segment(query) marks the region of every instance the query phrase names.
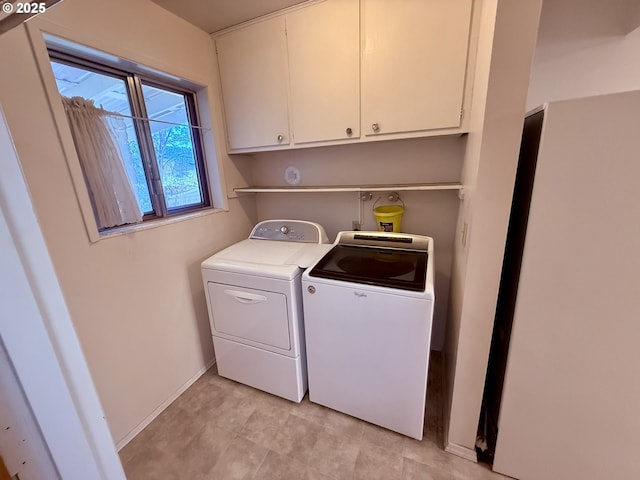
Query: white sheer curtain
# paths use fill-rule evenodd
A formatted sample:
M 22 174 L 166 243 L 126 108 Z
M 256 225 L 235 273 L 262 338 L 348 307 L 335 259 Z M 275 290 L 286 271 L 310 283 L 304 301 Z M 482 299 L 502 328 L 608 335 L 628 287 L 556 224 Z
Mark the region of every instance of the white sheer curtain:
M 114 136 L 108 125 L 107 118 L 110 114 L 101 108 L 96 108 L 93 101 L 79 97 L 68 98 L 63 96 L 62 99 L 78 155 L 93 202 L 99 227 L 104 228 L 133 223 L 142 222 L 142 213 L 139 206 Z

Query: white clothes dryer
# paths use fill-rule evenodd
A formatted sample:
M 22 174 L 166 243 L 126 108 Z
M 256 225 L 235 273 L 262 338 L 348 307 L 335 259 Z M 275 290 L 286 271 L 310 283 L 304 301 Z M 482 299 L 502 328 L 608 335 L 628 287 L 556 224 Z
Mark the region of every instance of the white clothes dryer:
M 324 228 L 316 223 L 297 220 L 267 220 L 256 225 L 249 238 L 220 251 L 203 262 L 201 267 L 218 371 L 222 376 L 296 402 L 301 401 L 307 389 L 307 378 L 302 299 L 301 275 L 305 268 L 314 263 L 331 248 Z

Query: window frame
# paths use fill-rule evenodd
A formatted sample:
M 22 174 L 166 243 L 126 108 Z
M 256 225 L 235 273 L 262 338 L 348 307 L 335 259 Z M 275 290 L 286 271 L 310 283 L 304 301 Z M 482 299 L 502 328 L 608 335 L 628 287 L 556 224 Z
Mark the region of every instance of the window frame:
M 97 227 L 99 235 L 103 236 L 134 228 L 148 221 L 166 219 L 213 208 L 209 186 L 209 178 L 202 134 L 202 128 L 199 118 L 197 94 L 194 90 L 178 83 L 172 83 L 158 77 L 133 70 L 127 70 L 69 53 L 51 46 L 47 46 L 49 62 L 53 61 L 100 74 L 114 77 L 124 80 L 133 123 L 152 208 L 151 212 L 143 212 L 143 221 L 137 224 L 129 224 L 106 228 Z M 167 208 L 158 161 L 156 157 L 151 131 L 150 122 L 155 120 L 148 117 L 142 88 L 143 84 L 180 95 L 185 99 L 185 106 L 193 149 L 195 166 L 200 188 L 201 202 L 177 208 Z M 95 206 L 89 194 L 93 211 L 95 217 Z M 56 93 L 60 94 L 56 85 Z

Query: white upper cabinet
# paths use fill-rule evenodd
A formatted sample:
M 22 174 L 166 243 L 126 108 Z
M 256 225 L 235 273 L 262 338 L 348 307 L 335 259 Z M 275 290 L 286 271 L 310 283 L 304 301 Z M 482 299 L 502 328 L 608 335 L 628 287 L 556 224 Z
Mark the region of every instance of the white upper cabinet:
M 284 17 L 275 17 L 228 33 L 216 38 L 216 47 L 220 72 L 223 101 L 227 128 L 229 150 L 270 147 L 289 144 L 288 91 L 288 74 Z
M 215 35 L 229 150 L 234 153 L 459 133 L 465 132 L 461 112 L 469 102 L 471 72 L 467 70 L 471 34 L 472 0 L 326 0 L 297 6 Z
M 364 135 L 378 135 L 455 128 L 460 127 L 464 93 L 471 18 L 472 0 L 398 0 L 391 2 L 387 0 L 361 0 L 361 13 L 363 34 L 362 69 L 362 114 Z
M 298 10 L 286 15 L 287 42 L 289 63 L 291 114 L 293 143 L 303 143 L 358 138 L 360 134 L 359 16 L 359 0 L 328 0 L 322 3 Z

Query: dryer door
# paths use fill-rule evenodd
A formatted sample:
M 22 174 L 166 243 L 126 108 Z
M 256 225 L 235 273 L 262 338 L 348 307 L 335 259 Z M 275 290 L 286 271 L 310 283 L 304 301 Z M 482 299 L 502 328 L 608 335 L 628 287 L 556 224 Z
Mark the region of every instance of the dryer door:
M 207 286 L 211 305 L 212 322 L 213 334 L 244 343 L 274 347 L 287 351 L 291 350 L 291 345 L 289 323 L 289 314 L 287 306 L 287 298 L 284 294 L 219 283 L 208 282 Z

